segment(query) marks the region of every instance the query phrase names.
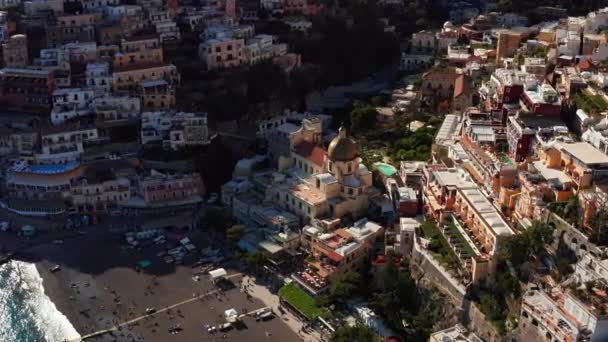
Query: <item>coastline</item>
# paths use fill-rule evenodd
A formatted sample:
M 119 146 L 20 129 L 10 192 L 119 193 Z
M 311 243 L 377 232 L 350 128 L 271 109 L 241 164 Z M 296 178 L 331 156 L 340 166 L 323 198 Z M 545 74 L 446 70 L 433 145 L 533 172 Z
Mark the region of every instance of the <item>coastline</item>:
M 100 242 L 95 239 L 85 238 L 78 241 L 67 241 L 62 245 L 46 244 L 29 249 L 27 258 L 33 259 L 43 281 L 45 293 L 55 305 L 58 311 L 65 315 L 79 334 L 83 336 L 96 331 L 107 329 L 145 314 L 146 308 L 159 309 L 182 302 L 209 291 L 218 291 L 205 275 L 199 282 L 192 280 L 194 269 L 188 266 L 167 265 L 155 255 L 157 250 L 143 251 L 139 253 L 122 250 L 118 244 Z M 210 341 L 223 339 L 222 334 L 207 334 L 204 324 L 217 325 L 225 322 L 223 311 L 235 307 L 239 312 L 255 310 L 266 306 L 263 302 L 240 292 L 238 284 L 241 276 L 230 270 L 236 287 L 219 295 L 214 295 L 198 300 L 192 300 L 171 310 L 143 318 L 137 322 L 92 339 L 96 341 Z M 260 341 L 276 339 L 283 341 L 301 341 L 300 337 L 278 317 L 265 322 L 257 322 L 252 318 L 246 317 L 243 327 L 226 332 L 227 338 L 234 341 Z M 136 271 L 134 265 L 141 259 L 151 260 L 154 264 L 143 272 Z M 168 334 L 168 328 L 179 324 L 184 330 L 178 335 Z M 61 265 L 61 270 L 53 273 L 49 270 L 55 265 Z

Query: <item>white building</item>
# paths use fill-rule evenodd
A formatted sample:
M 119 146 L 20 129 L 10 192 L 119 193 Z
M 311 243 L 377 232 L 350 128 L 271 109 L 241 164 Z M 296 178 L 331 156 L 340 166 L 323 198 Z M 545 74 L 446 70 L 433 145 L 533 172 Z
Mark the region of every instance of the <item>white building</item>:
M 430 337 L 430 342 L 485 342 L 480 338 L 474 333 L 468 331 L 464 326 L 460 324 L 456 324 L 455 326 L 439 331 L 432 333 Z
M 91 142 L 99 139 L 97 128 L 93 127 L 80 127 L 80 125 L 63 125 L 43 128 L 41 134 L 41 146 L 40 153 L 36 154 L 35 158 L 38 164 L 63 164 L 79 160 L 81 155 L 84 151 L 84 142 Z
M 83 9 L 86 12 L 101 12 L 105 11 L 106 8 L 110 6 L 117 6 L 121 3 L 120 2 L 119 0 L 83 0 L 81 1 Z
M 496 20 L 498 24 L 504 27 L 508 27 L 527 26 L 528 24 L 528 18 L 525 16 L 514 13 L 502 13 L 502 14 L 497 15 Z
M 108 95 L 94 99 L 92 108 L 98 119 L 107 122 L 116 122 L 129 120 L 139 118 L 141 111 L 141 102 L 139 97 L 127 96 L 112 96 Z
M 23 2 L 20 0 L 0 0 L 0 9 L 5 9 L 17 7 Z
M 312 27 L 312 22 L 308 20 L 296 18 L 297 19 L 290 19 L 283 21 L 288 25 L 289 25 L 291 31 L 296 31 L 305 32 L 311 29 Z
M 104 7 L 103 11 L 105 15 L 108 19 L 114 20 L 118 20 L 122 17 L 130 17 L 143 15 L 143 10 L 141 6 L 137 5 L 121 5 L 117 6 L 110 6 Z
M 162 143 L 164 147 L 176 150 L 182 147 L 188 146 L 204 145 L 210 143 L 207 125 L 207 117 L 206 113 L 162 112 L 142 112 L 141 133 L 141 143 L 146 144 L 158 142 Z
M 52 49 L 44 49 L 40 50 L 40 57 L 34 60 L 34 64 L 40 66 L 65 70 L 70 70 L 70 65 L 69 56 L 64 49 L 58 48 L 54 48 Z
M 532 284 L 529 284 L 530 289 L 525 294 L 523 298 L 519 323 L 521 327 L 536 331 L 537 336 L 528 336 L 528 341 L 550 341 L 565 342 L 583 340 L 595 342 L 606 341 L 608 337 L 608 321 L 605 315 L 601 315 L 598 308 L 594 308 L 577 298 L 571 290 L 562 291 L 556 288 L 551 294 L 542 291 Z M 601 302 L 601 307 L 607 304 Z
M 0 11 L 0 43 L 2 43 L 6 41 L 9 37 L 8 26 L 8 13 L 3 11 Z
M 171 41 L 175 41 L 180 40 L 180 33 L 179 28 L 174 21 L 164 21 L 162 22 L 158 22 L 155 24 L 156 30 L 160 37 L 161 42 Z
M 405 256 L 410 255 L 413 247 L 414 241 L 414 237 L 416 228 L 420 227 L 421 223 L 412 218 L 401 217 L 399 223 L 397 232 L 395 248 L 395 252 L 400 255 Z
M 86 83 L 88 87 L 94 90 L 96 96 L 100 96 L 105 94 L 109 94 L 112 87 L 112 77 L 108 63 L 88 63 L 85 72 L 86 76 Z
M 54 91 L 52 96 L 53 108 L 51 112 L 51 122 L 54 126 L 76 117 L 86 115 L 91 112 L 91 107 L 94 97 L 94 92 L 92 89 L 72 88 L 61 88 Z
M 82 62 L 92 62 L 97 60 L 97 42 L 73 42 L 63 45 L 62 47 L 67 55 L 68 55 L 70 60 Z
M 62 14 L 64 11 L 64 4 L 62 0 L 33 0 L 29 1 L 23 1 L 24 10 L 25 14 L 29 16 L 35 15 L 42 12 L 50 11 L 56 14 Z
M 405 71 L 414 71 L 427 68 L 433 65 L 434 57 L 429 55 L 418 55 L 402 53 L 401 57 L 400 66 L 400 70 Z

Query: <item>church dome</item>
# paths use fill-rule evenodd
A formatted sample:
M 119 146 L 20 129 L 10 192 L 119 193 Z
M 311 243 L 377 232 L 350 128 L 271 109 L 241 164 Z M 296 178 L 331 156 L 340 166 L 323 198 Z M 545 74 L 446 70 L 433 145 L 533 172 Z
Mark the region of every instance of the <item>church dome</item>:
M 333 161 L 350 161 L 355 159 L 358 155 L 358 149 L 356 144 L 354 140 L 348 137 L 347 138 L 345 127 L 340 127 L 338 136 L 333 139 L 330 144 L 328 148 L 328 158 Z
M 454 26 L 452 22 L 451 21 L 447 21 L 443 24 L 443 28 L 446 29 L 452 29 Z

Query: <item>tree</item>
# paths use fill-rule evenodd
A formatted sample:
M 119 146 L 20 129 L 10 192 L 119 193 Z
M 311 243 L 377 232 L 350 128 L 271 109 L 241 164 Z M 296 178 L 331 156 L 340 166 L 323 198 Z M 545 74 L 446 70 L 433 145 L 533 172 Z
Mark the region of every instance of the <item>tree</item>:
M 530 227 L 520 234 L 513 236 L 504 243 L 500 253 L 503 258 L 510 261 L 515 268 L 519 267 L 525 262 L 529 260 L 531 256 L 536 255 L 542 251 L 547 245 L 553 241 L 553 227 L 543 222 L 537 220 L 532 222 L 531 228 Z
M 382 340 L 379 336 L 374 333 L 371 329 L 364 325 L 361 324 L 354 326 L 345 325 L 337 329 L 331 339 L 331 342 L 381 342 Z
M 347 300 L 352 298 L 356 294 L 358 293 L 362 285 L 362 280 L 360 274 L 352 271 L 344 273 L 340 275 L 333 281 L 331 286 L 329 290 L 329 296 L 331 301 L 338 303 L 345 304 Z
M 258 270 L 263 267 L 266 263 L 268 259 L 269 255 L 268 252 L 258 250 L 256 252 L 248 254 L 245 258 L 245 260 L 248 265 L 256 270 Z
M 227 229 L 226 233 L 226 237 L 229 242 L 234 243 L 238 242 L 243 236 L 245 231 L 245 227 L 242 225 L 234 225 Z
M 368 130 L 374 127 L 376 122 L 377 112 L 375 108 L 368 105 L 364 105 L 360 103 L 356 103 L 355 108 L 351 111 L 350 115 L 351 129 L 355 132 L 360 132 Z

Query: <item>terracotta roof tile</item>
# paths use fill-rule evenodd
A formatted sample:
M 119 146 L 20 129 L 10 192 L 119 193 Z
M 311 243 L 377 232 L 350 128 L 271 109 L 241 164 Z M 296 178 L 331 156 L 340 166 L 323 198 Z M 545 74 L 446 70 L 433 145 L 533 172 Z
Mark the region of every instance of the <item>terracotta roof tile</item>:
M 308 142 L 303 142 L 295 147 L 295 153 L 310 161 L 316 165 L 323 166 L 324 160 L 326 153 L 324 149 L 318 146 Z

